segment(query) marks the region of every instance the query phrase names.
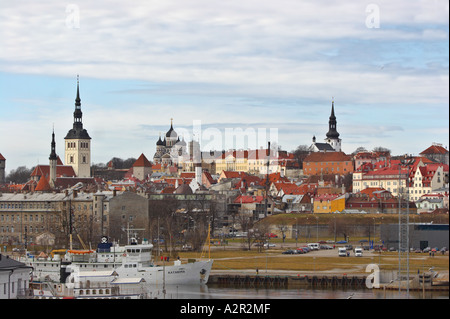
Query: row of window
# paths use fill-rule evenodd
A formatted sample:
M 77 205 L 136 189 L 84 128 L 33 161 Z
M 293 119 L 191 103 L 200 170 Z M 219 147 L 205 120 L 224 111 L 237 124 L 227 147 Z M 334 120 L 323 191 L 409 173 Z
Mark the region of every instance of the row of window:
M 0 209 L 48 209 L 52 209 L 56 208 L 54 203 L 50 203 L 44 202 L 46 203 L 40 202 L 42 203 L 0 203 Z
M 28 222 L 34 222 L 32 221 L 39 222 L 44 222 L 44 215 L 40 215 L 36 214 L 37 215 L 28 214 L 24 214 L 6 215 L 2 214 L 1 216 L 0 214 L 0 222 L 10 222 L 8 221 L 15 222 L 13 221 L 19 222 L 21 221 L 21 217 L 23 217 L 23 221 Z M 50 222 L 53 222 L 53 214 L 50 214 Z
M 77 148 L 77 143 L 75 142 L 67 142 L 67 149 L 73 149 Z M 80 142 L 80 148 L 83 149 L 88 149 L 89 147 L 89 143 L 87 142 Z

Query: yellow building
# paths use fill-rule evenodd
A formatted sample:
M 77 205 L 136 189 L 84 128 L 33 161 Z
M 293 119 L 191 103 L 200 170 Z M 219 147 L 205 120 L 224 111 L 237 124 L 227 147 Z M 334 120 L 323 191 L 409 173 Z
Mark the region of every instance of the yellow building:
M 342 212 L 345 208 L 345 195 L 339 194 L 325 194 L 317 196 L 314 199 L 314 213 L 333 213 L 337 211 Z
M 238 151 L 234 150 L 232 151 L 228 151 L 222 154 L 221 157 L 217 158 L 215 163 L 216 165 L 216 174 L 221 174 L 222 171 L 238 171 L 247 172 L 249 171 L 248 158 L 248 151 L 238 150 Z

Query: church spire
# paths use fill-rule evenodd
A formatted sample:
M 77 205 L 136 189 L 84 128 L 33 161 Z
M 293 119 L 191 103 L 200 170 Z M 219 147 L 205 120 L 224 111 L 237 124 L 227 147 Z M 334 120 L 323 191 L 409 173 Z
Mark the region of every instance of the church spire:
M 54 128 L 53 131 L 52 136 L 51 149 L 51 153 L 49 159 L 50 160 L 57 160 L 56 150 L 56 146 L 55 137 Z
M 330 138 L 335 139 L 339 138 L 339 134 L 336 129 L 337 127 L 337 123 L 335 114 L 334 109 L 334 97 L 332 101 L 332 105 L 331 114 L 329 120 L 329 130 L 327 134 L 326 133 L 327 138 Z
M 75 102 L 74 121 L 74 126 L 80 126 L 82 129 L 82 119 L 81 102 L 79 90 L 79 75 L 77 75 L 77 90 Z
M 75 105 L 76 107 L 81 108 L 81 101 L 79 91 L 79 75 L 77 75 L 77 93 L 75 101 L 76 102 Z
M 73 129 L 70 130 L 65 139 L 90 139 L 90 138 L 87 132 L 83 127 L 82 118 L 83 114 L 81 110 L 81 102 L 79 86 L 79 75 L 77 75 L 77 87 L 75 103 L 75 109 L 73 113 L 74 119 L 73 125 Z

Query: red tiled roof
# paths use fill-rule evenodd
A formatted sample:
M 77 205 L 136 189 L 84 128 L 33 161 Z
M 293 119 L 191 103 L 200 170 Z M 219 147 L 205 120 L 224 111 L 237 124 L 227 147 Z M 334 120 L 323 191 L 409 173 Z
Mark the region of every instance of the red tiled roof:
M 57 172 L 56 170 L 57 177 L 63 177 L 61 176 L 70 177 L 75 177 L 76 175 L 72 166 L 68 165 L 57 165 Z M 50 166 L 48 165 L 37 165 L 31 174 L 32 178 L 34 176 L 43 176 L 47 178 L 49 177 L 50 171 Z
M 153 166 L 152 164 L 152 169 L 155 170 L 160 170 L 162 165 L 160 164 L 154 164 Z
M 216 180 L 214 180 L 209 172 L 205 171 L 204 173 L 203 171 L 203 174 L 210 184 L 215 184 L 216 182 Z
M 256 203 L 260 203 L 264 200 L 264 196 L 256 196 L 240 195 L 235 199 L 234 203 L 237 204 L 241 203 L 244 204 Z
M 35 191 L 50 191 L 51 189 L 51 187 L 49 183 L 45 177 L 43 176 L 42 176 L 39 181 L 35 189 Z
M 0 152 L 0 160 L 4 160 L 5 161 L 6 160 Z
M 433 145 L 431 146 L 419 154 L 446 154 L 449 152 L 445 148 L 439 145 Z
M 142 154 L 140 156 L 133 165 L 133 167 L 152 167 L 151 163 L 149 161 L 145 156 L 146 155 Z
M 195 173 L 193 172 L 183 172 L 180 174 L 180 178 L 195 178 Z
M 238 171 L 222 171 L 222 173 L 224 176 L 224 178 L 238 178 L 243 177 L 248 175 L 244 172 Z

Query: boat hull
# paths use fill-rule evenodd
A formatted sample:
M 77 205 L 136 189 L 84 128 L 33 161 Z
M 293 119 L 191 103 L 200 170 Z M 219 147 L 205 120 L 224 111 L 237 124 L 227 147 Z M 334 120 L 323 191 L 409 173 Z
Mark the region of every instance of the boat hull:
M 134 268 L 127 268 L 123 265 L 115 269 L 120 279 L 129 277 L 134 278 L 143 278 L 147 284 L 154 285 L 184 285 L 207 284 L 213 263 L 212 259 L 204 261 L 197 261 L 192 263 L 182 264 L 176 264 L 168 266 L 140 267 Z

